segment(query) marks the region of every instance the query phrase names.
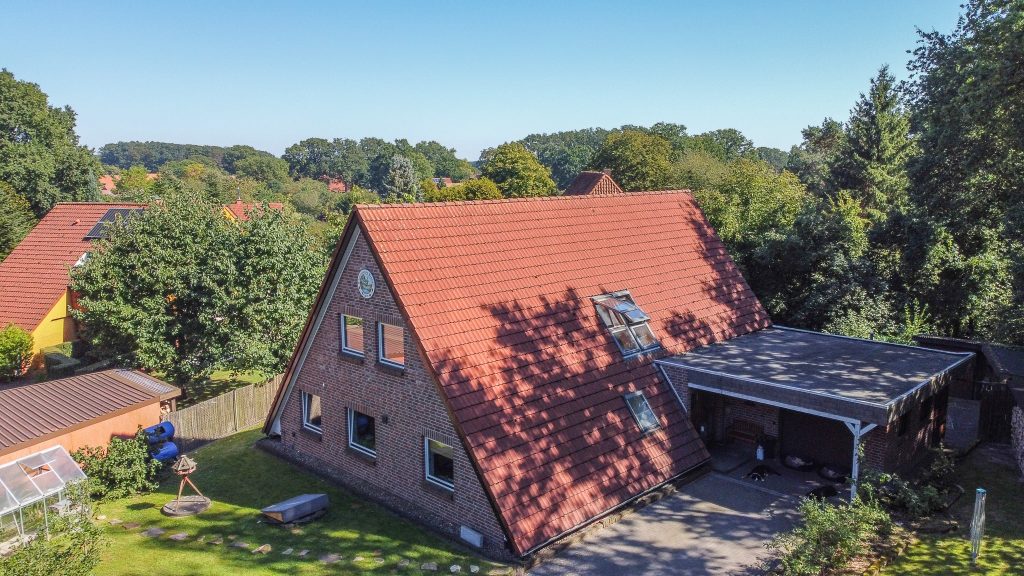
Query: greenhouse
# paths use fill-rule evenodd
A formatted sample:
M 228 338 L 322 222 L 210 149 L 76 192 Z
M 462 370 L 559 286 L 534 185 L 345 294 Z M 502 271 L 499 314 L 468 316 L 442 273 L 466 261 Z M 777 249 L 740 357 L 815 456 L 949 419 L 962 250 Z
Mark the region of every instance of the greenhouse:
M 0 466 L 0 551 L 13 539 L 15 543 L 41 530 L 49 534 L 50 517 L 51 513 L 64 514 L 72 504 L 66 498 L 68 490 L 76 487 L 86 476 L 63 446 L 55 446 L 19 459 L 13 462 Z

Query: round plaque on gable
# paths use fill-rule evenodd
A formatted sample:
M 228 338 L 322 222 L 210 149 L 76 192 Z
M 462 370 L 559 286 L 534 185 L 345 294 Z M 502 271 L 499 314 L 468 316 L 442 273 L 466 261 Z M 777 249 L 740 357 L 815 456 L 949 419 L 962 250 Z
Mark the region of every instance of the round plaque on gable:
M 375 289 L 375 282 L 373 274 L 367 269 L 363 269 L 359 272 L 357 281 L 359 292 L 362 297 L 367 299 L 372 297 Z

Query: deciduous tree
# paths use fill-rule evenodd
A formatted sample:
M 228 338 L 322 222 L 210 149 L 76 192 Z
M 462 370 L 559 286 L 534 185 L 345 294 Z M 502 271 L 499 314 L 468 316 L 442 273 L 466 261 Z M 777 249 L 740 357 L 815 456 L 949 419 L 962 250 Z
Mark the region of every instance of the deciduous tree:
M 529 197 L 553 195 L 558 191 L 550 175 L 550 171 L 538 161 L 536 157 L 524 145 L 517 143 L 507 143 L 498 146 L 482 170 L 483 175 L 495 183 L 501 191 L 504 197 Z

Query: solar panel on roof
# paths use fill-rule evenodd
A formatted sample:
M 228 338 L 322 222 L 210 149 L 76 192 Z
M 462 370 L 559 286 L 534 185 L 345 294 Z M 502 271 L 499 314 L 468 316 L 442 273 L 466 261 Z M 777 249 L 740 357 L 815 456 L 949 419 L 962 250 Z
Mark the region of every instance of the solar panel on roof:
M 141 208 L 111 208 L 103 216 L 90 230 L 84 238 L 89 240 L 100 239 L 104 239 L 108 237 L 107 227 L 112 223 L 116 221 L 118 217 L 125 219 L 132 217 L 135 213 L 143 211 Z

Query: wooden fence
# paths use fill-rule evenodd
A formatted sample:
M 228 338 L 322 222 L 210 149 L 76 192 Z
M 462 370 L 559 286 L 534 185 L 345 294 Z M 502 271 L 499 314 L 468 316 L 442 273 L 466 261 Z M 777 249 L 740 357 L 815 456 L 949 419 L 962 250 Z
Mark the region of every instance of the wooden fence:
M 254 384 L 234 390 L 192 406 L 167 414 L 165 419 L 173 424 L 175 428 L 174 440 L 182 453 L 188 452 L 206 443 L 255 426 L 264 422 L 283 377 L 279 375 L 262 384 Z

